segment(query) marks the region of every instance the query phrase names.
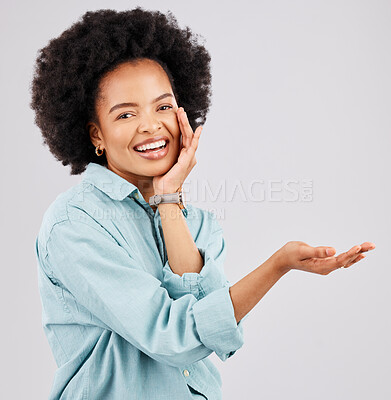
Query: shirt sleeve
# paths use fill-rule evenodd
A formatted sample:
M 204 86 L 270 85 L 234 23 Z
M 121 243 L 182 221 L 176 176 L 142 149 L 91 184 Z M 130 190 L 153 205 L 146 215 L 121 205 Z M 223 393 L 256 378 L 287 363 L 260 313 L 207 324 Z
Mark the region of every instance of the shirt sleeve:
M 197 246 L 203 260 L 204 265 L 199 273 L 188 272 L 181 275 L 174 273 L 171 268 L 168 259 L 163 266 L 163 283 L 172 298 L 177 299 L 189 293 L 193 294 L 198 300 L 217 290 L 230 284 L 224 272 L 224 265 L 226 257 L 226 244 L 223 235 L 223 231 L 220 225 L 214 217 L 211 226 L 211 232 L 209 236 L 207 244 L 203 247 Z
M 163 283 L 169 294 L 172 298 L 177 299 L 187 294 L 191 294 L 199 300 L 209 295 L 216 290 L 226 287 L 231 287 L 232 285 L 225 275 L 224 266 L 227 250 L 222 229 L 216 218 L 212 217 L 212 232 L 209 237 L 207 245 L 203 247 L 196 246 L 203 258 L 204 264 L 199 273 L 183 273 L 182 276 L 173 272 L 167 259 L 163 268 Z M 237 326 L 241 337 L 244 338 L 243 325 L 243 321 L 248 317 L 247 313 L 239 322 Z M 236 350 L 218 357 L 224 361 L 228 358 L 235 354 Z
M 191 293 L 185 295 L 178 299 L 172 299 L 160 281 L 142 268 L 134 255 L 130 255 L 103 227 L 91 218 L 79 219 L 68 219 L 55 224 L 46 243 L 44 267 L 51 276 L 66 288 L 76 301 L 87 309 L 102 322 L 104 326 L 120 335 L 130 343 L 155 360 L 173 366 L 181 367 L 203 359 L 214 351 L 220 359 L 224 361 L 243 345 L 243 333 L 236 322 L 228 284 L 199 300 Z

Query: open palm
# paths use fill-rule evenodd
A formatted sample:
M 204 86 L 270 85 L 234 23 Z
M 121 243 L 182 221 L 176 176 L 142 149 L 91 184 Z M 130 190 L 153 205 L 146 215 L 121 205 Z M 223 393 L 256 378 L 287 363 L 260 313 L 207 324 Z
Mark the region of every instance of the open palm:
M 364 253 L 375 248 L 375 244 L 371 242 L 365 242 L 360 245 L 354 246 L 348 251 L 335 256 L 335 248 L 328 246 L 323 246 L 313 247 L 301 241 L 290 241 L 284 245 L 281 249 L 280 257 L 281 265 L 283 265 L 288 269 L 296 269 L 319 274 L 326 275 L 335 270 L 342 267 L 346 268 L 366 257 Z

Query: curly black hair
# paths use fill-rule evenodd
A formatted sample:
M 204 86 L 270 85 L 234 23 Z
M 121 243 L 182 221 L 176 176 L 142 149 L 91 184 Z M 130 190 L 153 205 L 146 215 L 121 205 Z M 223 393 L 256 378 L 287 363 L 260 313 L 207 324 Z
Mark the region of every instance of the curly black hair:
M 62 164 L 71 166 L 71 176 L 82 173 L 90 161 L 107 166 L 106 156 L 97 157 L 88 132 L 87 122 L 97 122 L 96 104 L 100 96 L 99 84 L 103 76 L 123 62 L 147 58 L 158 62 L 168 75 L 177 102 L 186 110 L 190 124 L 194 130 L 200 124 L 204 124 L 211 102 L 211 90 L 210 55 L 204 46 L 196 41 L 201 35 L 196 35 L 186 26 L 183 30 L 179 27 L 176 19 L 169 10 L 166 15 L 159 11 L 149 11 L 139 6 L 134 9 L 120 12 L 108 9 L 87 12 L 76 22 L 58 37 L 50 40 L 47 46 L 39 50 L 30 90 L 32 95 L 30 106 L 35 112 L 35 122 L 42 132 L 43 143 L 48 145 L 50 151 Z

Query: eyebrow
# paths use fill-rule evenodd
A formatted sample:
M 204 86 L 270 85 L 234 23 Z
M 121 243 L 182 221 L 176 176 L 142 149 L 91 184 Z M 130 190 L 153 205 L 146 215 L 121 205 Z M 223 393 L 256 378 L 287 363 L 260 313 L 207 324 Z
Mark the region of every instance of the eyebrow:
M 110 109 L 109 114 L 116 110 L 117 109 L 125 107 L 137 107 L 140 105 L 137 103 L 132 102 L 128 102 L 126 103 L 122 103 L 115 105 Z M 175 97 L 170 93 L 164 93 L 152 101 L 152 103 L 155 103 L 167 97 Z

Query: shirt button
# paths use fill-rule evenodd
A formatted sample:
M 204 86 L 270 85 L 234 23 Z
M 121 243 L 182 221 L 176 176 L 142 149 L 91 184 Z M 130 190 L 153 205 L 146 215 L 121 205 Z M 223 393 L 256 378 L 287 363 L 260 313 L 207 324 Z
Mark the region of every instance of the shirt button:
M 183 372 L 184 376 L 188 377 L 190 375 L 189 371 L 185 369 Z
M 139 198 L 138 193 L 135 193 L 135 198 L 138 199 Z

